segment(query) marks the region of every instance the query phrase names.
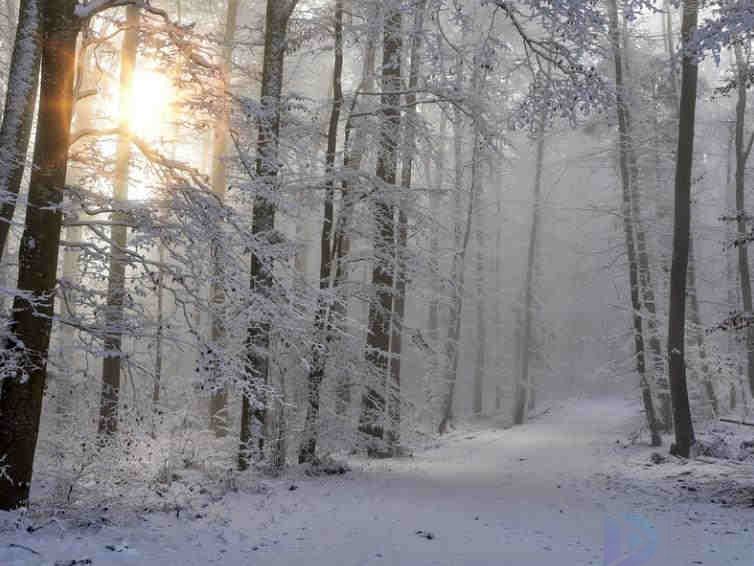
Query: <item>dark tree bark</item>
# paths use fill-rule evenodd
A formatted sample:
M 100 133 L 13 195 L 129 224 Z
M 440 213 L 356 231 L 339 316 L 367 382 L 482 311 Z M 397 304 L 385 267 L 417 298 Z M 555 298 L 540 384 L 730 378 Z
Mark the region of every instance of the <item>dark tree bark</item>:
M 18 282 L 18 289 L 23 293 L 14 298 L 12 328 L 13 335 L 0 362 L 0 371 L 5 375 L 0 396 L 0 451 L 9 467 L 6 475 L 0 476 L 0 509 L 8 510 L 24 505 L 28 500 L 47 372 L 47 360 L 52 319 L 62 217 L 60 209 L 65 185 L 72 111 L 76 45 L 79 23 L 74 14 L 75 0 L 49 0 L 45 5 L 43 16 L 43 42 L 40 100 L 25 227 L 21 242 Z
M 252 223 L 252 234 L 261 239 L 272 236 L 274 231 L 275 205 L 264 193 L 275 191 L 279 169 L 279 141 L 282 91 L 288 22 L 298 0 L 268 0 L 266 15 L 264 56 L 257 144 L 257 158 L 256 165 L 257 181 L 265 185 L 263 194 L 255 196 Z M 252 390 L 257 397 L 254 408 L 250 400 L 251 391 L 247 390 L 243 393 L 240 436 L 239 470 L 248 469 L 252 435 L 257 434 L 256 448 L 261 456 L 264 448 L 264 431 L 267 414 L 266 390 L 269 379 L 269 367 L 268 352 L 270 344 L 270 325 L 268 321 L 252 321 L 247 332 L 247 377 L 257 384 Z M 250 285 L 251 293 L 270 294 L 273 283 L 271 267 L 265 264 L 257 254 L 253 253 L 251 258 Z
M 675 207 L 670 289 L 670 299 L 668 329 L 668 348 L 670 385 L 673 408 L 675 439 L 674 453 L 682 457 L 690 457 L 691 447 L 695 441 L 687 388 L 685 352 L 686 293 L 691 212 L 690 199 L 691 178 L 692 173 L 698 69 L 694 54 L 687 52 L 683 54 L 679 118 L 679 128 L 675 184 Z M 697 26 L 698 14 L 698 0 L 683 0 L 682 42 L 687 45 Z
M 735 135 L 735 153 L 736 157 L 735 184 L 736 212 L 738 216 L 738 238 L 746 238 L 748 229 L 745 211 L 745 194 L 746 166 L 751 150 L 752 144 L 745 141 L 745 129 L 747 98 L 747 78 L 749 70 L 749 58 L 744 56 L 741 47 L 737 45 L 735 49 L 737 72 L 737 97 Z M 743 244 L 738 246 L 738 266 L 743 312 L 752 314 L 752 288 L 747 245 Z M 754 326 L 749 326 L 746 330 L 747 372 L 750 394 L 754 396 Z
M 372 282 L 377 298 L 371 302 L 369 311 L 367 347 L 366 357 L 377 376 L 367 384 L 362 398 L 359 431 L 374 439 L 384 440 L 384 414 L 386 406 L 387 380 L 389 372 L 390 332 L 393 309 L 393 295 L 394 279 L 393 266 L 384 258 L 393 257 L 395 246 L 395 206 L 382 196 L 373 204 L 376 229 L 374 243 L 375 259 L 372 276 Z M 386 192 L 390 186 L 395 186 L 397 178 L 398 143 L 401 119 L 400 108 L 402 37 L 402 13 L 396 6 L 390 6 L 384 17 L 383 44 L 381 112 L 382 116 L 376 174 L 382 185 L 381 192 Z M 373 453 L 381 449 L 376 442 L 367 447 Z
M 19 8 L 19 17 L 9 71 L 3 119 L 0 128 L 0 215 L 0 260 L 3 256 L 24 171 L 37 95 L 41 50 L 42 0 L 21 0 Z
M 645 346 L 640 289 L 642 284 L 635 235 L 635 211 L 632 206 L 632 182 L 636 178 L 631 176 L 630 165 L 630 125 L 625 96 L 624 70 L 618 22 L 617 0 L 610 0 L 608 5 L 609 15 L 609 27 L 615 73 L 619 138 L 619 161 L 622 190 L 624 230 L 629 266 L 629 277 L 634 335 L 634 345 L 637 371 L 639 375 L 643 404 L 653 447 L 661 445 L 660 431 L 655 412 L 650 383 L 647 374 L 647 355 Z
M 330 289 L 333 267 L 333 254 L 332 244 L 334 225 L 335 201 L 335 182 L 334 173 L 337 148 L 338 129 L 343 101 L 343 94 L 341 81 L 343 66 L 343 0 L 335 0 L 334 15 L 334 60 L 332 81 L 333 91 L 333 101 L 328 130 L 325 164 L 326 182 L 324 204 L 324 215 L 321 235 L 320 290 Z M 299 451 L 299 463 L 316 463 L 316 450 L 318 434 L 320 403 L 320 389 L 324 377 L 329 345 L 331 341 L 330 314 L 332 306 L 323 294 L 319 300 L 315 323 L 315 329 L 321 343 L 313 347 L 307 384 L 307 411 L 302 441 Z
M 399 448 L 401 415 L 401 365 L 403 330 L 407 284 L 406 252 L 408 245 L 408 219 L 403 205 L 398 209 L 397 228 L 397 238 L 395 256 L 395 289 L 391 328 L 390 367 L 389 428 L 386 440 L 392 451 L 396 452 Z M 416 111 L 416 92 L 419 86 L 426 0 L 418 0 L 414 6 L 414 18 L 410 52 L 409 85 L 405 101 L 407 108 L 406 112 L 404 150 L 401 173 L 401 187 L 407 192 L 412 186 L 416 147 L 416 130 L 418 115 Z
M 102 386 L 100 408 L 99 434 L 112 435 L 116 433 L 118 428 L 118 411 L 120 396 L 120 377 L 123 355 L 122 348 L 124 313 L 126 253 L 128 235 L 126 226 L 127 216 L 124 211 L 117 211 L 112 214 L 113 225 L 111 231 L 110 259 L 105 320 L 104 356 L 102 366 Z M 130 121 L 132 114 L 131 104 L 140 15 L 138 6 L 127 6 L 126 11 L 126 25 L 121 49 L 120 90 L 121 109 L 120 124 L 121 133 L 118 138 L 116 153 L 114 190 L 114 200 L 117 206 L 124 206 L 128 198 L 128 190 L 131 149 Z
M 349 229 L 355 206 L 358 199 L 345 177 L 342 183 L 342 199 L 341 212 L 338 216 L 334 230 L 332 260 L 334 264 L 334 275 L 333 288 L 340 290 L 342 285 L 347 279 L 349 271 L 346 264 L 346 259 L 350 251 Z M 369 125 L 362 114 L 361 120 L 356 120 L 358 112 L 353 112 L 357 107 L 358 97 L 354 97 L 344 128 L 343 157 L 343 168 L 347 175 L 356 173 L 360 170 L 369 137 L 367 133 Z M 375 87 L 374 82 L 377 43 L 379 39 L 379 30 L 376 24 L 379 9 L 370 9 L 366 17 L 367 28 L 360 86 L 359 90 L 373 92 Z M 351 389 L 352 383 L 347 373 L 340 371 L 338 375 L 336 386 L 336 415 L 345 416 L 352 400 Z M 347 302 L 340 295 L 332 311 L 332 327 L 345 329 L 346 325 Z

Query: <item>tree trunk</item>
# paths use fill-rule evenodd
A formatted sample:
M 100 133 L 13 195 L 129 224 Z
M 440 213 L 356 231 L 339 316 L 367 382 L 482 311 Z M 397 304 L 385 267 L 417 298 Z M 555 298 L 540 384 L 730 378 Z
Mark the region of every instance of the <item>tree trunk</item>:
M 341 212 L 338 216 L 334 230 L 333 255 L 334 268 L 332 287 L 339 290 L 348 277 L 348 271 L 345 260 L 350 250 L 350 240 L 348 232 L 356 201 L 356 197 L 344 178 L 342 185 L 342 199 Z M 358 126 L 354 125 L 354 109 L 358 100 L 355 98 L 344 127 L 343 169 L 348 173 L 356 173 L 360 170 L 368 139 L 366 131 L 369 126 L 362 121 Z M 374 92 L 374 82 L 376 53 L 376 46 L 379 39 L 379 31 L 376 24 L 377 18 L 377 10 L 369 10 L 366 22 L 367 28 L 361 79 L 360 83 L 367 92 Z M 344 416 L 351 405 L 351 389 L 352 385 L 346 372 L 339 372 L 336 387 L 336 415 Z M 332 328 L 342 328 L 346 326 L 347 298 L 339 296 L 332 313 Z
M 726 154 L 726 173 L 723 199 L 725 203 L 725 210 L 730 211 L 736 209 L 736 188 L 733 175 L 735 156 L 734 146 L 735 134 L 735 119 L 730 124 Z M 726 352 L 729 359 L 729 364 L 739 377 L 738 384 L 732 380 L 730 384 L 730 395 L 729 404 L 731 410 L 735 409 L 737 392 L 736 385 L 739 385 L 739 391 L 741 395 L 745 395 L 744 391 L 748 389 L 748 385 L 744 385 L 745 378 L 743 369 L 738 359 L 738 343 L 735 332 L 729 332 L 728 335 Z M 737 258 L 729 252 L 726 256 L 727 301 L 728 309 L 733 312 L 741 303 L 739 298 L 740 290 L 738 279 L 738 269 Z M 738 235 L 738 226 L 728 226 L 726 233 L 726 241 L 734 241 Z M 734 365 L 733 361 L 734 357 L 738 360 Z
M 696 266 L 694 246 L 694 238 L 690 234 L 689 243 L 689 266 L 688 270 L 689 286 L 689 291 L 688 295 L 689 303 L 689 322 L 693 340 L 697 348 L 700 365 L 699 369 L 701 373 L 701 381 L 714 418 L 720 416 L 718 399 L 708 361 L 706 345 L 704 338 L 704 330 L 701 321 L 699 311 L 696 280 Z
M 669 376 L 673 410 L 675 437 L 674 453 L 682 457 L 689 457 L 694 438 L 686 379 L 685 346 L 686 295 L 690 224 L 690 192 L 692 171 L 698 68 L 693 53 L 684 53 L 682 65 L 681 94 L 679 112 L 679 128 L 675 185 L 675 209 L 668 331 Z M 687 45 L 696 29 L 698 16 L 698 0 L 684 0 L 682 32 L 684 45 Z
M 401 204 L 398 210 L 394 276 L 395 280 L 395 288 L 391 326 L 390 364 L 389 428 L 386 440 L 391 450 L 395 453 L 399 450 L 401 415 L 401 365 L 403 330 L 403 325 L 405 314 L 405 301 L 407 290 L 407 263 L 406 252 L 408 245 L 408 220 L 405 210 L 405 205 Z M 414 6 L 414 18 L 410 52 L 410 62 L 408 92 L 406 99 L 406 114 L 404 150 L 401 173 L 401 187 L 405 191 L 402 199 L 404 203 L 408 197 L 408 192 L 411 188 L 416 149 L 416 122 L 418 118 L 416 110 L 416 92 L 419 86 L 426 0 L 418 0 Z
M 629 183 L 631 199 L 631 220 L 636 242 L 636 258 L 638 262 L 640 293 L 641 314 L 646 323 L 649 346 L 649 350 L 646 354 L 648 363 L 646 368 L 652 370 L 647 379 L 650 390 L 657 386 L 657 394 L 660 404 L 661 426 L 664 432 L 670 432 L 672 428 L 672 407 L 665 369 L 665 358 L 663 354 L 656 312 L 656 298 L 646 234 L 642 217 L 640 178 L 636 146 L 633 135 L 631 110 L 628 100 L 633 82 L 630 74 L 629 55 L 629 43 L 627 21 L 624 17 L 623 54 L 620 58 L 624 68 L 617 88 L 621 90 L 620 97 L 624 121 L 624 131 L 620 134 L 625 141 L 625 149 L 630 178 Z
M 516 383 L 516 388 L 514 414 L 514 424 L 520 425 L 526 423 L 532 391 L 530 367 L 533 319 L 534 285 L 534 280 L 541 219 L 540 207 L 541 191 L 545 145 L 544 122 L 540 120 L 537 126 L 537 145 L 535 163 L 535 175 L 532 202 L 532 218 L 528 246 L 526 275 L 524 289 L 523 324 L 520 357 L 520 374 Z
M 78 357 L 74 352 L 74 343 L 77 329 L 73 326 L 64 322 L 59 325 L 61 362 L 64 367 L 56 376 L 56 412 L 60 420 L 60 426 L 71 426 L 71 419 L 80 413 L 74 408 L 77 397 L 76 386 L 73 380 L 78 367 Z M 76 59 L 76 76 L 73 95 L 75 103 L 73 121 L 78 132 L 93 127 L 94 108 L 92 101 L 87 99 L 79 100 L 80 95 L 91 83 L 91 51 L 86 44 L 89 31 L 85 26 L 81 31 Z M 72 289 L 79 283 L 80 277 L 79 261 L 80 255 L 80 247 L 76 246 L 82 239 L 82 225 L 68 225 L 65 230 L 65 239 L 75 245 L 68 247 L 64 247 L 63 256 L 62 280 Z M 64 321 L 71 321 L 75 319 L 77 298 L 70 289 L 64 297 L 59 310 Z M 73 165 L 68 168 L 66 186 L 80 187 L 83 171 Z
M 461 113 L 457 110 L 454 119 L 454 152 L 456 193 L 455 206 L 454 254 L 452 260 L 451 273 L 453 284 L 453 295 L 449 311 L 448 332 L 445 348 L 446 359 L 445 380 L 447 389 L 442 399 L 441 418 L 438 428 L 440 434 L 446 433 L 453 423 L 453 406 L 458 369 L 465 279 L 466 263 L 466 255 L 472 230 L 475 195 L 469 193 L 465 216 L 462 220 L 463 178 L 462 147 L 463 121 Z
M 495 411 L 500 411 L 502 407 L 505 383 L 504 358 L 504 340 L 503 327 L 502 298 L 497 294 L 495 298 L 495 317 L 494 334 L 495 356 L 495 371 L 498 375 L 495 381 Z M 497 218 L 495 256 L 495 284 L 498 290 L 503 288 L 502 273 L 502 253 L 503 249 L 502 240 L 502 194 L 503 186 L 498 186 L 496 192 L 496 208 Z M 497 179 L 503 179 L 502 171 L 497 167 Z
M 745 189 L 746 167 L 750 150 L 744 138 L 747 99 L 747 90 L 748 58 L 744 57 L 741 47 L 737 44 L 735 51 L 738 78 L 735 137 L 736 171 L 735 176 L 736 198 L 736 212 L 738 219 L 738 239 L 745 239 L 747 235 L 747 226 L 745 206 Z M 743 311 L 748 314 L 752 314 L 752 290 L 751 277 L 748 256 L 748 246 L 742 242 L 738 247 L 738 265 Z M 750 395 L 754 396 L 754 326 L 749 325 L 746 330 L 747 372 Z
M 375 258 L 372 275 L 372 282 L 376 295 L 376 300 L 372 301 L 369 308 L 367 348 L 366 357 L 377 376 L 367 383 L 362 397 L 359 430 L 373 439 L 380 440 L 384 438 L 385 397 L 389 371 L 390 331 L 393 312 L 393 293 L 394 279 L 393 266 L 380 256 L 394 257 L 396 244 L 395 235 L 395 206 L 380 195 L 373 206 L 376 228 L 374 243 Z M 381 110 L 382 116 L 376 174 L 382 185 L 382 192 L 397 183 L 398 140 L 400 133 L 401 117 L 400 110 L 402 31 L 402 15 L 399 9 L 390 7 L 384 17 Z M 375 441 L 368 446 L 370 453 L 378 452 L 380 448 Z
M 652 446 L 658 446 L 662 443 L 652 397 L 651 385 L 647 376 L 646 359 L 640 291 L 641 284 L 634 229 L 635 216 L 632 207 L 632 181 L 629 163 L 630 134 L 628 129 L 630 125 L 625 100 L 625 87 L 623 79 L 623 65 L 618 23 L 618 12 L 616 0 L 610 0 L 608 5 L 610 34 L 614 63 L 617 98 L 617 109 L 619 128 L 619 161 L 622 186 L 622 211 L 624 223 L 624 234 L 628 257 L 631 304 L 633 313 L 634 344 L 637 372 L 639 374 L 644 410 L 650 432 Z
M 213 192 L 222 202 L 225 198 L 227 187 L 227 147 L 230 116 L 230 99 L 229 94 L 231 82 L 233 46 L 237 24 L 239 0 L 228 0 L 220 66 L 223 91 L 219 114 L 213 131 L 212 148 L 211 186 Z M 212 258 L 214 271 L 210 292 L 214 307 L 211 318 L 211 341 L 213 349 L 222 353 L 225 337 L 223 305 L 225 301 L 225 294 L 223 286 L 224 272 L 224 260 L 219 253 L 220 243 L 213 243 Z M 213 356 L 211 367 L 213 372 L 211 377 L 213 389 L 209 405 L 209 421 L 211 430 L 218 439 L 227 435 L 227 409 L 228 391 L 222 375 L 222 365 L 219 356 Z
M 110 257 L 105 324 L 104 355 L 102 367 L 102 387 L 100 407 L 99 434 L 112 435 L 117 432 L 121 364 L 124 355 L 122 349 L 124 312 L 127 235 L 127 214 L 121 210 L 112 213 Z M 120 88 L 120 134 L 117 142 L 114 187 L 114 201 L 116 209 L 123 207 L 128 199 L 128 190 L 131 149 L 131 135 L 129 121 L 134 111 L 131 107 L 132 102 L 133 78 L 136 56 L 140 15 L 139 7 L 129 5 L 126 9 L 126 24 L 121 51 Z
M 333 89 L 333 101 L 328 130 L 325 164 L 326 183 L 324 202 L 324 214 L 321 237 L 320 290 L 330 289 L 333 266 L 332 249 L 332 238 L 334 225 L 335 185 L 334 171 L 337 148 L 338 129 L 343 101 L 343 95 L 341 82 L 343 66 L 343 0 L 335 0 L 334 15 L 334 60 L 332 81 Z M 321 294 L 319 300 L 315 323 L 315 328 L 320 344 L 316 344 L 312 349 L 308 381 L 307 412 L 302 441 L 299 451 L 299 463 L 316 463 L 316 449 L 318 434 L 320 403 L 320 389 L 324 377 L 329 345 L 332 339 L 331 333 L 330 312 L 332 307 L 325 295 Z
M 439 147 L 435 162 L 436 174 L 434 185 L 429 195 L 431 215 L 436 225 L 431 228 L 430 245 L 430 254 L 433 267 L 433 288 L 428 310 L 428 335 L 432 347 L 431 360 L 425 380 L 425 400 L 430 428 L 434 430 L 434 376 L 440 369 L 440 357 L 437 352 L 437 346 L 440 342 L 440 303 L 442 288 L 440 281 L 440 267 L 439 263 L 440 249 L 440 239 L 439 220 L 441 212 L 442 193 L 445 182 L 447 120 L 446 115 L 443 111 L 440 122 Z M 427 182 L 430 182 L 429 168 L 431 164 L 427 164 Z
M 275 192 L 279 167 L 279 140 L 284 63 L 287 44 L 287 29 L 289 20 L 298 0 L 268 0 L 267 5 L 259 122 L 258 128 L 256 172 L 258 182 L 264 185 L 264 192 Z M 257 383 L 252 389 L 257 398 L 253 410 L 250 397 L 251 389 L 244 390 L 242 404 L 239 458 L 239 470 L 248 469 L 252 434 L 257 436 L 256 450 L 261 458 L 264 448 L 264 431 L 267 413 L 266 389 L 269 381 L 269 368 L 268 351 L 270 343 L 270 323 L 264 320 L 251 323 L 247 333 L 247 378 Z M 259 239 L 272 236 L 274 230 L 275 212 L 275 203 L 263 194 L 255 196 L 252 221 L 252 234 Z M 252 253 L 250 275 L 250 289 L 252 293 L 269 295 L 273 284 L 272 273 L 256 253 Z
M 0 370 L 4 376 L 0 398 L 0 451 L 8 468 L 0 478 L 0 509 L 7 510 L 25 505 L 28 499 L 47 371 L 47 360 L 52 319 L 62 216 L 60 209 L 65 185 L 73 99 L 76 41 L 79 23 L 74 14 L 75 0 L 50 0 L 45 5 L 43 29 L 45 33 L 43 49 L 39 109 L 25 229 L 21 242 L 18 288 L 23 294 L 14 298 L 12 328 L 13 336 L 1 361 Z M 23 351 L 13 350 L 23 343 Z
M 158 256 L 160 265 L 157 276 L 157 318 L 155 342 L 155 370 L 152 399 L 153 405 L 153 411 L 156 411 L 160 402 L 161 394 L 161 387 L 163 364 L 163 345 L 164 323 L 164 272 L 162 265 L 165 260 L 165 249 L 161 242 L 158 246 Z
M 483 411 L 483 400 L 485 365 L 486 333 L 486 306 L 484 302 L 484 226 L 481 218 L 477 218 L 476 236 L 477 252 L 476 264 L 477 278 L 476 319 L 476 358 L 474 368 L 472 414 L 479 416 Z M 482 210 L 482 193 L 484 188 L 481 177 L 481 146 L 482 142 L 481 131 L 481 111 L 477 100 L 474 111 L 474 118 L 472 138 L 473 147 L 472 152 L 471 187 L 472 195 L 475 200 L 474 207 L 475 213 L 479 214 Z M 473 62 L 474 66 L 472 81 L 473 96 L 480 96 L 485 87 L 485 79 L 481 61 L 476 55 Z
M 41 30 L 43 17 L 41 13 L 43 3 L 38 0 L 21 0 L 15 39 L 10 65 L 3 118 L 0 128 L 0 207 L 0 260 L 5 252 L 8 237 L 15 210 L 16 201 L 22 180 L 30 138 L 38 86 L 42 35 Z

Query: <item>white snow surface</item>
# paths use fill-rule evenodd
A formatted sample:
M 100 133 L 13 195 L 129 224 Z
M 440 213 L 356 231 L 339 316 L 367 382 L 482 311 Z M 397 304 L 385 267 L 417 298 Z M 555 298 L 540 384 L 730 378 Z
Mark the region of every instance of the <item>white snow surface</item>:
M 754 510 L 746 500 L 754 466 L 751 461 L 703 459 L 687 463 L 667 456 L 667 446 L 658 451 L 668 459 L 659 465 L 649 463 L 653 448 L 627 440 L 643 423 L 637 404 L 619 399 L 593 399 L 554 404 L 548 412 L 525 426 L 504 430 L 489 419 L 469 425 L 414 453 L 414 457 L 379 461 L 353 460 L 351 472 L 343 476 L 310 478 L 293 472 L 287 478 L 261 481 L 259 490 L 237 491 L 182 513 L 131 513 L 108 520 L 109 511 L 93 516 L 91 526 L 59 517 L 32 532 L 12 526 L 13 513 L 0 516 L 5 527 L 0 532 L 0 565 L 173 565 L 326 566 L 385 565 L 427 566 L 494 565 L 538 566 L 605 565 L 754 565 Z M 630 539 L 624 557 L 605 557 L 606 521 L 621 521 L 635 515 L 657 538 L 648 558 L 631 559 Z M 752 438 L 754 431 L 732 425 L 716 433 Z

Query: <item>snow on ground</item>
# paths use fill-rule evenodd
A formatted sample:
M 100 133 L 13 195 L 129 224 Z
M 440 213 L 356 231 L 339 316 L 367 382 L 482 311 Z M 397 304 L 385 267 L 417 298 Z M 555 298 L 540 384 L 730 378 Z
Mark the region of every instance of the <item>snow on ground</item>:
M 32 532 L 7 527 L 0 534 L 0 565 L 164 565 L 343 566 L 370 565 L 445 566 L 662 565 L 754 565 L 753 510 L 746 481 L 752 482 L 752 461 L 709 459 L 685 464 L 670 457 L 658 464 L 651 463 L 652 448 L 625 442 L 641 424 L 638 405 L 621 400 L 601 399 L 563 403 L 524 427 L 506 430 L 476 426 L 455 432 L 409 459 L 352 462 L 353 472 L 343 476 L 320 478 L 296 477 L 263 481 L 255 492 L 231 492 L 223 498 L 183 513 L 153 513 L 110 521 L 106 511 L 89 526 L 75 526 L 62 518 Z M 712 433 L 732 435 L 741 433 L 733 426 Z

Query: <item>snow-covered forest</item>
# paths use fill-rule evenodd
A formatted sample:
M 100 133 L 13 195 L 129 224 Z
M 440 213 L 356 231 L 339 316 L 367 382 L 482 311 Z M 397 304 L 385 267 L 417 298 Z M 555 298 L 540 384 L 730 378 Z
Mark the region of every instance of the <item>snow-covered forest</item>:
M 248 564 L 545 565 L 744 564 L 754 559 L 748 528 L 754 505 L 754 317 L 750 244 L 754 237 L 754 196 L 748 164 L 754 141 L 754 113 L 748 106 L 754 78 L 754 0 L 6 0 L 0 7 L 0 88 L 4 103 L 0 128 L 0 564 L 73 566 L 87 564 Z

